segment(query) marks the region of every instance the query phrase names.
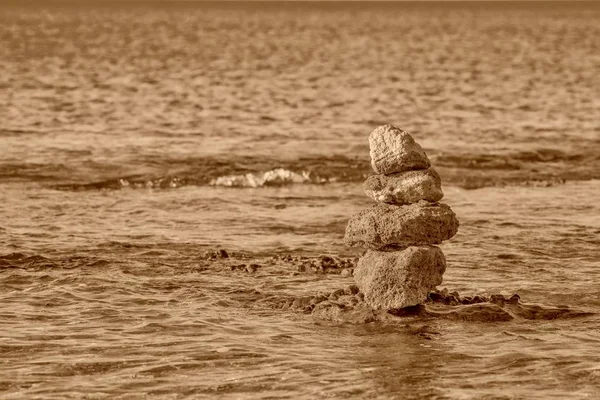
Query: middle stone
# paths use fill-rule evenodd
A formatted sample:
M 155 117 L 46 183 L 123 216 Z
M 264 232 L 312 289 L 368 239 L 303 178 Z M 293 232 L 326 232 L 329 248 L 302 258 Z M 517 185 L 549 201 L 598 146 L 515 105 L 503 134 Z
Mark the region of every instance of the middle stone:
M 453 237 L 457 232 L 459 224 L 455 214 L 450 207 L 442 203 L 431 203 L 422 200 L 416 203 L 402 206 L 383 204 L 376 204 L 354 215 L 349 221 L 346 229 L 344 241 L 348 246 L 364 247 L 375 249 L 380 249 L 386 247 L 401 247 L 438 244 Z

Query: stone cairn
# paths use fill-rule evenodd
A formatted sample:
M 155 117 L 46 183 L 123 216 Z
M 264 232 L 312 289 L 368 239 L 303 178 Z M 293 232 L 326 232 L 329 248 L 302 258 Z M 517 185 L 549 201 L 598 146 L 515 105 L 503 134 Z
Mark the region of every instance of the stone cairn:
M 367 251 L 360 259 L 354 273 L 356 284 L 364 296 L 366 302 L 375 309 L 384 310 L 398 309 L 423 303 L 427 298 L 428 293 L 441 284 L 446 267 L 446 259 L 440 248 L 435 245 L 451 238 L 456 234 L 459 224 L 455 214 L 448 205 L 437 202 L 443 198 L 440 175 L 433 169 L 425 152 L 410 134 L 392 125 L 384 125 L 375 129 L 369 136 L 371 163 L 376 174 L 369 177 L 364 183 L 365 193 L 377 203 L 351 217 L 346 229 L 344 241 L 348 246 L 367 247 Z

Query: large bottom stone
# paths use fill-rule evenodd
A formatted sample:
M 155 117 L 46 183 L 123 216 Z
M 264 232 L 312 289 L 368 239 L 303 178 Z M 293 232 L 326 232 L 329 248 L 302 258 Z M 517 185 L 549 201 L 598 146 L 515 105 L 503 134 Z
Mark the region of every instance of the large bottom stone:
M 375 309 L 390 310 L 416 305 L 424 302 L 429 292 L 442 283 L 443 277 L 446 267 L 446 261 L 443 253 L 440 248 L 433 246 L 415 246 L 399 251 L 381 251 L 369 250 L 359 261 L 354 273 L 356 284 L 364 296 L 366 302 Z

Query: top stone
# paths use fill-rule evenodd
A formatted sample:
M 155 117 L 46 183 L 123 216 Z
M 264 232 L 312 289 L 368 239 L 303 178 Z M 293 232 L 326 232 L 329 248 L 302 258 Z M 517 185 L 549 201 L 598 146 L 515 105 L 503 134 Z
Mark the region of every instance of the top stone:
M 370 134 L 369 139 L 371 162 L 372 167 L 375 172 L 379 174 L 388 174 L 412 170 L 429 168 L 431 164 L 426 154 L 419 144 L 417 144 L 410 134 L 392 125 L 384 125 L 377 128 Z

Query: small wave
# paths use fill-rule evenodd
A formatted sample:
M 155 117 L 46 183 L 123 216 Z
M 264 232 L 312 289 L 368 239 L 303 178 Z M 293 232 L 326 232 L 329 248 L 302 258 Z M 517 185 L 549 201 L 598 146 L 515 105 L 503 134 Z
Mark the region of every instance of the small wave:
M 268 186 L 281 186 L 291 184 L 314 183 L 327 183 L 329 179 L 321 179 L 314 177 L 311 173 L 304 171 L 298 173 L 282 168 L 278 168 L 261 173 L 249 173 L 241 175 L 230 175 L 218 177 L 210 181 L 210 185 L 214 186 L 235 187 L 252 187 L 254 188 Z
M 72 191 L 135 189 L 175 189 L 187 186 L 206 186 L 244 188 L 254 188 L 300 184 L 323 184 L 339 182 L 363 182 L 372 172 L 367 153 L 363 158 L 344 156 L 313 156 L 284 161 L 255 156 L 222 158 L 216 157 L 195 157 L 189 158 L 165 157 L 158 159 L 142 158 L 117 165 L 105 163 L 0 163 L 0 182 L 17 182 L 26 181 L 41 182 L 55 189 Z M 566 181 L 600 179 L 600 158 L 594 151 L 580 152 L 568 152 L 543 148 L 524 151 L 498 154 L 488 153 L 459 153 L 430 151 L 429 157 L 446 185 L 454 185 L 470 189 L 494 186 L 518 185 L 544 187 L 562 184 Z
M 125 188 L 138 189 L 173 189 L 191 184 L 178 177 L 170 177 L 165 177 L 144 179 L 142 178 L 123 178 L 106 180 L 86 183 L 69 183 L 53 185 L 53 188 L 58 190 L 73 191 L 98 190 L 116 190 Z
M 126 179 L 122 178 L 118 180 L 119 187 L 144 188 L 159 188 L 163 189 L 168 188 L 176 188 L 186 185 L 185 181 L 178 177 L 161 177 L 161 178 L 146 180 L 134 180 Z

